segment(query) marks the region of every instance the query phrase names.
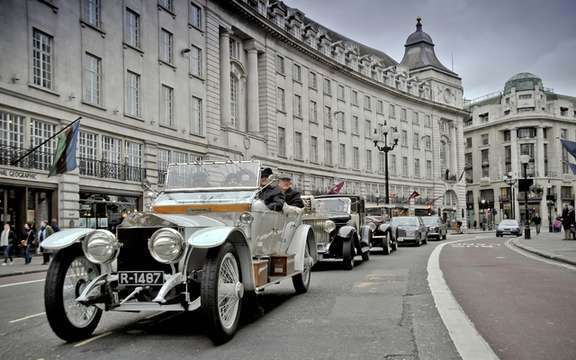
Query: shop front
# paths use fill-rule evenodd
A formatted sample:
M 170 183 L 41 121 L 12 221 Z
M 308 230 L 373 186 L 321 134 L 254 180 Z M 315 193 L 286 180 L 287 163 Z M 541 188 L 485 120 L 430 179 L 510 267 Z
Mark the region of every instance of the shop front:
M 116 227 L 121 223 L 126 216 L 132 212 L 138 211 L 142 209 L 142 195 L 137 193 L 125 194 L 112 194 L 94 191 L 81 191 L 79 203 L 80 221 L 80 227 L 100 229 L 106 229 L 115 232 Z

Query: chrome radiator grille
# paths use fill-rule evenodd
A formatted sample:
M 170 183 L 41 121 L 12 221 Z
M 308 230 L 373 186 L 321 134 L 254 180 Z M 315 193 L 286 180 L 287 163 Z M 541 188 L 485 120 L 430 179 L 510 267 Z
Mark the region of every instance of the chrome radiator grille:
M 323 226 L 326 220 L 320 219 L 309 219 L 311 220 L 306 220 L 303 222 L 311 226 L 314 230 L 315 240 L 317 244 L 325 244 L 329 242 L 329 234 L 328 234 L 324 231 Z

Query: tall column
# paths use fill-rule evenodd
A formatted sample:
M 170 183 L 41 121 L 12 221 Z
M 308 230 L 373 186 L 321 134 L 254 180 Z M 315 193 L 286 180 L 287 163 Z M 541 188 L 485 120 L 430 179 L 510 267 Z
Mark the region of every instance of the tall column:
M 259 102 L 258 79 L 258 50 L 254 47 L 247 50 L 247 64 L 248 68 L 247 81 L 247 117 L 248 131 L 256 133 L 260 131 L 259 110 Z
M 543 127 L 537 127 L 537 142 L 536 157 L 535 162 L 536 160 L 536 169 L 537 173 L 536 177 L 545 177 L 544 166 L 544 131 Z
M 517 128 L 511 128 L 510 131 L 511 158 L 511 166 L 513 177 L 517 179 L 524 177 L 519 168 L 518 146 L 517 137 Z M 514 188 L 514 202 L 513 202 L 515 218 L 518 222 L 520 219 L 519 199 L 518 184 L 518 180 Z
M 457 163 L 457 144 L 458 140 L 456 128 L 456 124 L 452 122 L 452 125 L 450 129 L 451 133 L 451 140 L 450 138 L 451 150 L 450 158 L 451 162 L 451 173 L 457 175 L 455 176 L 460 176 L 457 174 L 458 170 Z
M 220 33 L 220 108 L 222 125 L 229 126 L 231 118 L 231 81 L 230 76 L 231 72 L 230 61 L 230 30 L 223 28 Z

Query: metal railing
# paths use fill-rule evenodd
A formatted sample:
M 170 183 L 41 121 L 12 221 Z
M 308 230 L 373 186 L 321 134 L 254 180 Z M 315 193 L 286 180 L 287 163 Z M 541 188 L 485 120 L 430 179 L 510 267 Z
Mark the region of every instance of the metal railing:
M 25 154 L 30 150 L 22 148 L 12 147 L 4 145 L 0 145 L 0 165 L 6 165 L 29 169 L 42 170 L 49 171 L 53 158 L 53 153 L 42 151 L 36 151 L 27 156 L 13 166 L 12 162 Z
M 78 158 L 78 164 L 80 172 L 80 175 L 119 180 L 135 182 L 142 182 L 146 176 L 146 169 L 141 167 L 130 166 L 126 164 L 121 164 L 80 157 L 82 158 Z

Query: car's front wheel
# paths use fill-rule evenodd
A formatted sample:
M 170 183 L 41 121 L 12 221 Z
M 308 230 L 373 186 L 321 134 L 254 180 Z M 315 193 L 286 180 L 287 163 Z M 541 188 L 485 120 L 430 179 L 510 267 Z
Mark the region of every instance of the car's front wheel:
M 238 324 L 240 316 L 244 290 L 237 253 L 233 245 L 229 243 L 226 243 L 220 247 L 212 249 L 208 252 L 208 257 L 203 270 L 201 288 L 201 296 L 202 310 L 206 318 L 206 322 L 208 335 L 215 344 L 221 344 L 230 340 L 235 334 Z
M 70 342 L 78 341 L 90 337 L 100 321 L 102 310 L 94 306 L 85 306 L 76 301 L 88 283 L 99 275 L 99 269 L 97 265 L 90 262 L 83 254 L 80 247 L 70 247 L 59 251 L 55 254 L 47 273 L 45 287 L 44 297 L 47 320 L 54 333 L 63 340 Z
M 391 244 L 391 242 L 390 237 L 388 233 L 385 234 L 385 239 L 384 239 L 382 244 L 383 250 L 383 254 L 386 255 L 390 255 L 393 250 Z
M 343 258 L 343 266 L 345 270 L 352 270 L 355 264 L 354 263 L 354 257 L 355 253 L 353 241 L 351 238 L 349 241 L 345 240 L 342 242 L 343 246 L 342 252 Z

